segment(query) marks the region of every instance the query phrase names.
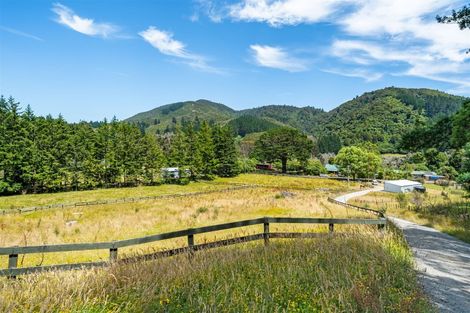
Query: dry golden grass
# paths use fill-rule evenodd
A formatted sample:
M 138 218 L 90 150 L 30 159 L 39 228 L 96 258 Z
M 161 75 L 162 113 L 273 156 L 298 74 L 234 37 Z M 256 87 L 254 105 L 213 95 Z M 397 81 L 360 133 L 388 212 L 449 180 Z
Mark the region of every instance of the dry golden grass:
M 0 216 L 0 246 L 54 244 L 110 241 L 131 238 L 183 229 L 265 216 L 326 217 L 373 217 L 370 215 L 329 203 L 326 198 L 333 192 L 347 188 L 345 183 L 327 180 L 256 175 L 245 175 L 232 179 L 219 179 L 217 183 L 239 182 L 244 177 L 250 183 L 277 186 L 273 188 L 264 187 L 249 189 L 226 191 L 166 199 L 147 200 L 129 203 L 87 206 L 76 208 L 52 209 L 22 214 L 9 214 Z M 55 264 L 108 259 L 108 251 L 80 251 L 82 252 L 36 254 L 20 256 L 20 266 Z M 262 226 L 253 226 L 195 236 L 196 243 L 261 232 Z M 151 249 L 175 248 L 186 244 L 186 238 L 180 238 L 130 248 L 120 249 L 119 254 L 130 254 Z M 324 231 L 327 226 L 301 226 L 273 225 L 270 230 L 275 231 L 290 229 L 296 229 Z M 314 190 L 292 189 L 292 196 L 283 197 L 282 191 L 286 190 L 290 180 L 294 187 L 312 188 Z M 7 264 L 7 257 L 0 258 L 0 264 Z M 90 194 L 85 190 L 85 197 Z
M 23 276 L 16 280 L 0 279 L 0 311 L 15 312 L 267 312 L 430 312 L 431 308 L 423 296 L 417 284 L 410 253 L 400 235 L 392 231 L 379 232 L 376 227 L 364 225 L 337 225 L 334 232 L 347 234 L 306 240 L 273 239 L 267 248 L 260 242 L 255 242 L 197 252 L 190 263 L 186 255 L 131 264 L 117 263 L 107 268 L 64 272 L 51 272 Z M 234 179 L 218 179 L 213 186 L 244 183 L 263 185 L 259 188 L 225 191 L 167 199 L 160 199 L 128 203 L 64 209 L 53 209 L 24 214 L 12 214 L 0 216 L 0 246 L 50 244 L 106 241 L 136 237 L 187 228 L 266 216 L 327 217 L 343 218 L 352 217 L 375 218 L 369 214 L 329 203 L 327 197 L 339 192 L 356 189 L 357 185 L 328 180 L 254 175 L 244 175 Z M 20 256 L 20 266 L 55 264 L 107 259 L 109 252 L 81 251 L 73 253 L 56 253 Z M 258 225 L 194 236 L 196 243 L 262 232 L 262 225 Z M 186 246 L 186 237 L 119 250 L 119 255 Z M 271 231 L 302 231 L 327 232 L 327 226 L 295 225 L 276 225 L 271 225 Z M 97 191 L 96 199 L 109 198 L 113 190 Z M 84 192 L 83 197 L 77 192 L 73 197 L 82 201 L 90 201 L 90 193 Z M 48 198 L 41 203 L 60 200 L 53 195 L 40 195 Z M 138 189 L 126 189 L 127 196 L 133 197 Z M 18 204 L 31 201 L 18 198 Z M 7 258 L 1 258 L 0 262 L 6 266 Z
M 432 184 L 426 184 L 427 192 L 422 196 L 422 205 L 418 208 L 414 202 L 413 198 L 413 194 L 407 194 L 403 196 L 401 204 L 397 194 L 384 192 L 374 192 L 358 198 L 352 199 L 350 203 L 362 206 L 367 206 L 371 208 L 386 210 L 387 215 L 399 217 L 416 223 L 422 225 L 426 225 L 455 236 L 460 239 L 470 243 L 470 206 L 463 190 L 457 190 L 453 188 L 446 188 Z M 465 214 L 465 205 L 467 209 Z

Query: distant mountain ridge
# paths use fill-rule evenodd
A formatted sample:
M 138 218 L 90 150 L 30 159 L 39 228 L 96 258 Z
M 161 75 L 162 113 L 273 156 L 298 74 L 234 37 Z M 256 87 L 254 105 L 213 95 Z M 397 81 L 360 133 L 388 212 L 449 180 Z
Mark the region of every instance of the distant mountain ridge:
M 270 105 L 237 111 L 223 104 L 204 100 L 180 102 L 161 106 L 146 112 L 139 113 L 125 120 L 132 123 L 138 123 L 149 132 L 155 132 L 159 133 L 171 130 L 176 124 L 191 121 L 200 121 L 205 120 L 213 123 L 230 124 L 241 135 L 265 131 L 277 126 L 288 126 L 296 128 L 316 137 L 326 134 L 335 133 L 340 137 L 344 144 L 352 144 L 366 140 L 376 143 L 384 149 L 396 145 L 405 131 L 417 123 L 422 123 L 455 113 L 467 98 L 448 94 L 437 90 L 388 87 L 365 93 L 350 100 L 327 112 L 314 107 L 298 107 L 287 105 Z

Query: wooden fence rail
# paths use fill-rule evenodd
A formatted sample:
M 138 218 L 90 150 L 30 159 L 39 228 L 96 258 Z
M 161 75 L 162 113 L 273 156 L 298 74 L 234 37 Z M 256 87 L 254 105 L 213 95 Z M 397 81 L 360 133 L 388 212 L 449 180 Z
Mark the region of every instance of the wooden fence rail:
M 347 207 L 348 207 L 361 211 L 373 214 L 378 216 L 381 218 L 385 218 L 385 216 L 384 212 L 372 209 L 354 205 L 347 203 L 339 201 L 329 197 L 328 200 L 330 202 Z
M 244 242 L 263 239 L 267 246 L 270 238 L 294 238 L 301 237 L 310 238 L 325 235 L 321 233 L 272 233 L 269 229 L 270 224 L 276 223 L 289 224 L 329 224 L 329 234 L 334 231 L 334 224 L 365 225 L 377 225 L 379 229 L 385 227 L 387 220 L 382 217 L 375 219 L 348 219 L 324 218 L 268 217 L 258 218 L 214 225 L 188 229 L 130 239 L 108 242 L 51 245 L 29 246 L 0 247 L 0 255 L 9 255 L 8 268 L 0 270 L 0 275 L 14 278 L 18 275 L 27 274 L 47 270 L 65 270 L 104 266 L 116 261 L 123 262 L 132 262 L 185 253 L 192 255 L 195 251 L 229 245 Z M 90 250 L 102 250 L 109 249 L 109 261 L 104 261 L 70 264 L 64 264 L 18 268 L 18 255 L 38 253 L 64 252 Z M 185 247 L 126 258 L 118 259 L 118 249 L 125 247 L 160 241 L 180 237 L 187 237 L 188 245 Z M 262 233 L 195 245 L 194 235 L 260 224 L 264 224 Z

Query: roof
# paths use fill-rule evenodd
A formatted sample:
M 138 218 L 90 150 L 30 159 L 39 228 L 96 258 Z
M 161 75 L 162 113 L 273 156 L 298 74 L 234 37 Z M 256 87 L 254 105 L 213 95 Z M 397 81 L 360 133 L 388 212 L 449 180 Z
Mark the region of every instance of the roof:
M 325 167 L 327 171 L 331 172 L 335 172 L 339 171 L 338 167 L 336 165 L 330 164 L 326 164 Z
M 171 172 L 177 171 L 179 170 L 178 167 L 170 167 L 166 168 L 162 168 L 162 171 L 166 171 Z
M 436 173 L 435 172 L 427 171 L 412 171 L 411 174 L 414 175 L 436 175 Z
M 402 187 L 406 186 L 423 185 L 419 182 L 408 180 L 392 180 L 390 181 L 385 181 L 386 184 L 392 184 L 397 186 L 401 186 Z

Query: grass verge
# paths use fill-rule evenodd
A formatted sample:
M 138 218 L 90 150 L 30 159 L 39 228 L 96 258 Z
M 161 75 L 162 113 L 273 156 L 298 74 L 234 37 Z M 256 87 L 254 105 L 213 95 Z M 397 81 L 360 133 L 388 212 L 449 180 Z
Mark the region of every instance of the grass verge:
M 359 228 L 358 232 L 345 236 L 333 236 L 319 239 L 275 240 L 266 248 L 260 242 L 196 253 L 191 262 L 184 256 L 127 265 L 119 264 L 110 268 L 84 271 L 47 273 L 26 276 L 16 281 L 0 280 L 0 311 L 19 312 L 33 311 L 54 312 L 366 312 L 428 312 L 433 311 L 418 287 L 412 264 L 411 255 L 401 237 L 393 232 L 379 233 L 375 228 Z

